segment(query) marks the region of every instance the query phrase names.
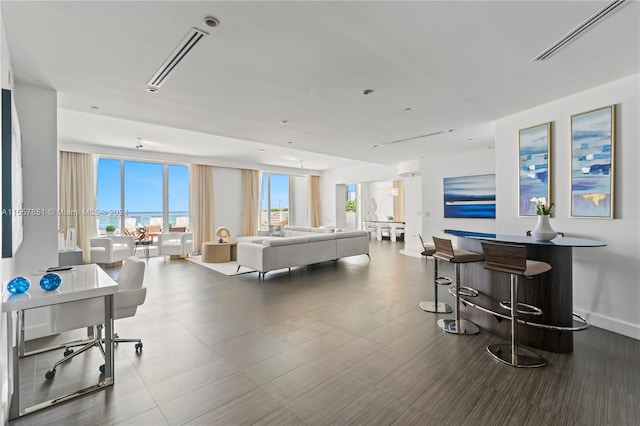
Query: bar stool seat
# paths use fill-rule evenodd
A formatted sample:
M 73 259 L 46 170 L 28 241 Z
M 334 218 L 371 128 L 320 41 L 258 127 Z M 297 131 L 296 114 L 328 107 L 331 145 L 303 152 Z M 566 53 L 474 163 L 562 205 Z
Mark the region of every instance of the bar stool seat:
M 438 271 L 438 259 L 434 258 L 434 274 L 433 278 L 434 286 L 434 301 L 424 301 L 420 302 L 419 306 L 424 312 L 439 313 L 450 313 L 454 311 L 451 306 L 443 302 L 438 302 L 438 285 L 451 285 L 452 281 L 449 277 L 440 277 Z M 422 256 L 433 257 L 436 251 L 435 246 L 429 245 L 425 245 L 421 235 L 419 233 L 419 238 L 423 247 Z
M 510 302 L 501 302 L 499 306 L 511 312 L 511 344 L 493 344 L 488 346 L 487 350 L 493 357 L 502 362 L 515 367 L 540 367 L 546 365 L 546 360 L 538 354 L 527 348 L 519 346 L 518 335 L 518 314 L 533 315 L 541 315 L 542 311 L 538 308 L 528 304 L 518 302 L 518 286 L 521 277 L 530 278 L 544 273 L 552 269 L 548 263 L 526 259 L 526 246 L 481 242 L 485 258 L 485 269 L 510 274 L 511 293 Z
M 434 236 L 433 239 L 436 251 L 433 255 L 435 259 L 449 262 L 454 264 L 455 268 L 455 286 L 450 287 L 450 292 L 455 298 L 454 319 L 441 319 L 437 322 L 439 327 L 444 331 L 453 334 L 475 334 L 479 333 L 479 329 L 473 322 L 460 318 L 460 295 L 464 295 L 468 297 L 473 297 L 478 295 L 478 291 L 472 288 L 460 285 L 460 265 L 467 263 L 476 262 L 484 260 L 483 254 L 453 248 L 451 240 L 439 238 Z

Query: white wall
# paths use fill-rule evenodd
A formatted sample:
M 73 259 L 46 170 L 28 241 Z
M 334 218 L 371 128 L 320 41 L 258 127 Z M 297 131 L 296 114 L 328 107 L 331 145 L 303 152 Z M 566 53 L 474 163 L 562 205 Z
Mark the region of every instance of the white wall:
M 213 167 L 214 199 L 214 230 L 221 226 L 228 227 L 230 231 L 232 240 L 243 233 L 243 202 L 242 171 L 239 169 L 217 167 Z
M 535 218 L 521 218 L 517 216 L 518 196 L 518 130 L 549 121 L 553 122 L 552 143 L 552 193 L 556 208 L 551 224 L 553 228 L 572 236 L 601 240 L 607 243 L 607 247 L 573 249 L 573 286 L 574 310 L 586 315 L 593 325 L 640 339 L 640 287 L 639 283 L 640 271 L 640 172 L 639 89 L 640 75 L 635 75 L 501 119 L 496 122 L 496 171 L 499 178 L 497 186 L 497 232 L 509 234 L 520 234 L 535 226 Z M 570 177 L 571 163 L 570 140 L 570 115 L 605 106 L 616 103 L 615 190 L 615 220 L 576 218 L 570 218 Z
M 22 136 L 23 184 L 23 205 L 25 209 L 57 209 L 58 197 L 57 100 L 57 92 L 51 89 L 16 83 L 14 93 L 17 112 L 19 117 Z M 23 216 L 24 240 L 16 255 L 15 268 L 18 273 L 27 273 L 31 271 L 44 269 L 58 264 L 57 232 L 58 220 L 55 215 Z M 32 339 L 50 334 L 48 308 L 29 311 L 25 313 L 25 339 Z
M 290 205 L 290 209 L 289 224 L 296 226 L 308 226 L 309 223 L 308 218 L 308 176 L 291 176 L 290 181 L 292 195 L 292 199 Z
M 417 235 L 422 233 L 422 181 L 421 176 L 403 178 L 405 191 L 404 203 L 405 211 L 405 248 L 412 249 L 421 249 L 421 245 Z
M 422 223 L 423 237 L 426 243 L 432 242 L 431 236 L 441 236 L 444 229 L 454 229 L 481 232 L 494 233 L 496 228 L 496 219 L 474 219 L 444 218 L 443 183 L 443 178 L 489 174 L 493 174 L 495 169 L 494 149 L 481 149 L 481 150 L 465 151 L 431 157 L 423 159 L 422 180 L 422 208 L 423 214 Z M 496 204 L 500 205 L 503 200 L 497 195 Z

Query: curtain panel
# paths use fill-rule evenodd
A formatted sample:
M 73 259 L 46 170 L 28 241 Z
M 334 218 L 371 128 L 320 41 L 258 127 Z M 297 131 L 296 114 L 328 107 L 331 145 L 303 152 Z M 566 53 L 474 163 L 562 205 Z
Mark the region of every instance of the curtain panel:
M 256 235 L 258 227 L 259 203 L 259 170 L 242 169 L 243 200 L 243 235 Z
M 308 208 L 309 212 L 309 226 L 313 227 L 317 227 L 321 225 L 320 191 L 320 183 L 319 176 L 308 176 L 308 200 L 309 204 Z
M 93 155 L 83 153 L 60 151 L 59 207 L 61 212 L 58 218 L 59 229 L 66 235 L 66 230 L 73 226 L 76 230 L 76 242 L 83 252 L 83 263 L 90 263 L 90 238 L 97 235 L 97 216 L 82 213 L 96 210 L 96 182 L 95 167 L 96 161 Z
M 394 195 L 393 200 L 394 220 L 399 221 L 405 221 L 404 202 L 405 197 L 404 180 L 393 180 Z
M 200 253 L 202 242 L 214 241 L 214 210 L 213 187 L 213 167 L 204 165 L 191 165 L 189 174 L 190 178 L 190 228 L 193 234 L 194 252 Z

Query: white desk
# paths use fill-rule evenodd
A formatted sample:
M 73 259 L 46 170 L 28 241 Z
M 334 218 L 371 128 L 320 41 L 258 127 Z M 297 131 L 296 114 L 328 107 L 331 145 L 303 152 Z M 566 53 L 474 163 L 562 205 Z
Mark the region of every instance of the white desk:
M 72 270 L 58 272 L 62 278 L 62 282 L 59 288 L 53 291 L 47 292 L 39 288 L 39 282 L 44 273 L 34 274 L 21 274 L 31 280 L 31 287 L 27 293 L 17 295 L 5 294 L 2 304 L 2 312 L 7 312 L 7 348 L 12 348 L 9 354 L 13 375 L 13 386 L 9 414 L 9 420 L 14 419 L 94 391 L 102 389 L 114 383 L 113 336 L 113 296 L 117 290 L 117 283 L 95 264 L 74 266 Z M 24 331 L 23 314 L 25 310 L 59 304 L 104 296 L 105 304 L 105 368 L 103 380 L 96 384 L 66 395 L 25 408 L 20 408 L 19 356 L 24 343 Z M 15 334 L 13 333 L 13 313 L 16 312 L 15 329 Z

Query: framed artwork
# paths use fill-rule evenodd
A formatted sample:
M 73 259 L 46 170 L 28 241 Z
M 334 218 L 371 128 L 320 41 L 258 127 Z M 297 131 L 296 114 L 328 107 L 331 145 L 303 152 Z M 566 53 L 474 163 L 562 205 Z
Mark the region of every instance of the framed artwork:
M 573 115 L 571 121 L 571 217 L 613 218 L 614 210 L 615 123 L 615 104 L 605 107 Z
M 484 175 L 444 178 L 443 181 L 444 205 L 444 218 L 496 218 L 496 195 L 495 174 L 490 175 Z
M 2 176 L 2 258 L 10 258 L 14 256 L 23 241 L 23 221 L 22 212 L 23 206 L 21 140 L 21 133 L 16 109 L 11 90 L 3 89 L 1 98 L 2 106 Z
M 551 202 L 550 184 L 551 178 L 551 130 L 552 122 L 542 124 L 524 129 L 519 131 L 519 216 L 536 216 L 536 204 L 530 199 L 543 197 L 549 202 Z

